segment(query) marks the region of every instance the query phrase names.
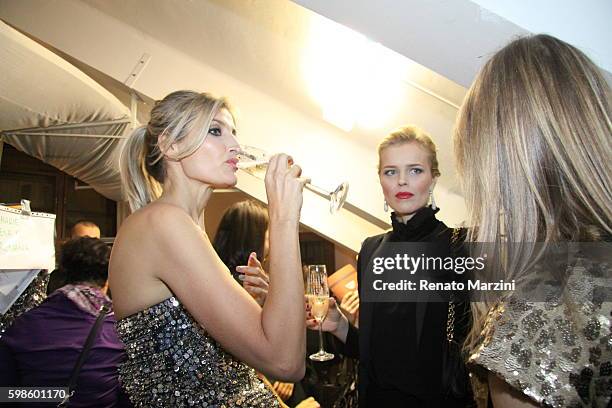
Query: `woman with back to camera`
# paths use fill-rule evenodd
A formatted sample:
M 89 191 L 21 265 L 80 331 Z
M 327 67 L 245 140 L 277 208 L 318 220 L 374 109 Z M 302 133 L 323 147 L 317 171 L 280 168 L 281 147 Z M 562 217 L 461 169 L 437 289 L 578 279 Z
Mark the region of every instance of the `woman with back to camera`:
M 578 49 L 551 36 L 537 35 L 515 40 L 495 54 L 485 65 L 470 89 L 462 106 L 455 130 L 455 151 L 469 211 L 469 241 L 495 244 L 504 253 L 512 253 L 507 262 L 490 258 L 487 264 L 507 281 L 543 279 L 542 271 L 531 266 L 539 258 L 539 249 L 558 247 L 560 243 L 582 242 L 581 251 L 568 266 L 551 271 L 567 284 L 560 295 L 547 299 L 523 298 L 520 288 L 501 299 L 472 304 L 474 325 L 466 346 L 471 353 L 469 363 L 483 386 L 476 389 L 479 405 L 486 406 L 490 397 L 495 408 L 540 406 L 571 407 L 579 406 L 608 407 L 612 390 L 612 341 L 610 336 L 611 298 L 597 296 L 598 285 L 610 287 L 610 244 L 612 205 L 610 154 L 612 150 L 611 91 L 599 69 Z M 594 246 L 603 246 L 607 260 L 603 263 Z
M 393 132 L 378 145 L 379 177 L 385 200 L 384 207 L 391 207 L 394 211 L 391 216 L 393 229 L 388 233 L 368 238 L 363 242 L 358 261 L 359 290 L 361 299 L 358 330 L 339 312 L 332 298 L 327 319 L 323 322 L 323 329 L 331 332 L 342 342 L 346 344 L 346 353 L 359 358 L 359 399 L 361 407 L 391 406 L 396 407 L 464 407 L 470 403 L 470 397 L 465 373 L 462 369 L 457 383 L 462 383 L 462 389 L 451 393 L 449 381 L 442 381 L 443 372 L 446 368 L 441 355 L 447 342 L 447 325 L 449 314 L 449 306 L 454 309 L 457 305 L 446 302 L 363 302 L 363 276 L 367 266 L 377 249 L 387 242 L 414 242 L 433 243 L 441 248 L 435 256 L 451 256 L 452 230 L 434 216 L 439 211 L 433 202 L 433 189 L 440 174 L 434 143 L 428 135 L 418 128 L 408 125 Z M 458 339 L 463 328 L 464 304 L 458 304 L 455 313 L 454 337 Z M 306 323 L 311 328 L 317 328 L 316 323 L 311 319 Z M 461 367 L 460 357 L 457 353 L 456 359 Z
M 300 167 L 290 164 L 290 158 L 283 154 L 274 156 L 270 162 L 265 179 L 270 215 L 270 267 L 272 274 L 267 301 L 262 309 L 236 282 L 216 254 L 206 234 L 200 227 L 206 204 L 214 188 L 232 186 L 236 183 L 236 157 L 238 149 L 234 119 L 225 100 L 203 93 L 177 90 L 155 104 L 148 124 L 134 132 L 127 141 L 122 156 L 122 179 L 133 213 L 122 225 L 114 244 L 110 266 L 110 281 L 120 337 L 125 344 L 128 358 L 119 370 L 123 384 L 134 405 L 167 407 L 192 406 L 278 406 L 278 401 L 256 376 L 252 368 L 285 380 L 298 381 L 304 374 L 305 335 L 303 321 L 303 288 L 298 239 L 298 228 L 303 186 L 307 180 L 300 178 Z

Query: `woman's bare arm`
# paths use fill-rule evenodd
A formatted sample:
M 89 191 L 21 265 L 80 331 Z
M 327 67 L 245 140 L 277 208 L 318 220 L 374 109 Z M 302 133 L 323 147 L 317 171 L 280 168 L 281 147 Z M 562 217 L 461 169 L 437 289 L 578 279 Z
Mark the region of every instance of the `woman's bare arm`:
M 263 310 L 232 277 L 214 250 L 208 238 L 193 222 L 186 213 L 173 206 L 161 206 L 155 218 L 165 220 L 154 224 L 158 245 L 157 251 L 164 254 L 159 277 L 183 303 L 192 315 L 227 351 L 256 369 L 282 380 L 299 381 L 304 375 L 305 332 L 303 296 L 304 291 L 298 240 L 299 212 L 301 205 L 301 192 L 305 181 L 298 178 L 300 171 L 299 167 L 287 167 L 287 155 L 271 160 L 266 182 L 270 215 L 270 279 L 269 292 Z
M 489 372 L 488 379 L 490 393 L 494 408 L 529 408 L 537 407 L 541 406 L 511 386 L 495 374 Z

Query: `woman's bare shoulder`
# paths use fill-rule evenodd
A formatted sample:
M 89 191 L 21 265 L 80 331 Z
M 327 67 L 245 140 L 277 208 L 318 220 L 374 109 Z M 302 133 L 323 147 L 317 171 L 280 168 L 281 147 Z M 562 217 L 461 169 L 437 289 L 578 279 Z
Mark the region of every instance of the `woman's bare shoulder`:
M 111 260 L 111 267 L 121 265 L 131 267 L 133 262 L 140 258 L 151 262 L 153 266 L 163 266 L 164 262 L 169 262 L 176 254 L 177 246 L 188 246 L 197 243 L 201 244 L 202 231 L 185 211 L 176 206 L 160 203 L 152 203 L 129 216 L 122 224 L 113 245 L 113 256 Z
M 145 228 L 152 228 L 150 229 L 162 228 L 168 224 L 168 221 L 184 223 L 193 223 L 193 222 L 186 212 L 182 209 L 174 205 L 156 202 L 150 204 L 145 207 L 138 210 L 128 217 L 122 226 L 132 229 Z
M 197 228 L 196 225 L 185 211 L 178 207 L 173 205 L 161 203 L 153 203 L 137 211 L 132 214 L 123 222 L 117 235 L 116 242 L 120 244 L 124 241 L 131 241 L 135 238 L 140 242 L 144 240 L 160 238 L 162 240 L 170 234 L 174 235 L 177 229 L 181 230 L 186 228 L 190 229 Z
M 114 297 L 117 316 L 125 316 L 131 314 L 168 297 L 172 294 L 162 277 L 164 271 L 170 264 L 174 245 L 180 241 L 169 235 L 177 234 L 176 229 L 183 231 L 188 228 L 189 222 L 193 223 L 186 213 L 174 206 L 162 204 L 150 204 L 129 216 L 122 224 L 115 240 L 112 252 L 109 271 L 110 282 Z

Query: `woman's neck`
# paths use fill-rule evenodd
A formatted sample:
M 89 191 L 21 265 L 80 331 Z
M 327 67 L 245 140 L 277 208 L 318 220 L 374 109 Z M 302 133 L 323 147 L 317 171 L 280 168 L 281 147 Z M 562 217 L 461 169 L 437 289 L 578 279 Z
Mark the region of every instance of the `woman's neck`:
M 402 222 L 402 218 L 407 214 L 400 215 L 393 213 L 392 223 L 394 239 L 399 240 L 417 241 L 424 237 L 428 236 L 440 223 L 435 216 L 435 210 L 432 210 L 428 207 L 424 207 L 409 215 L 409 219 L 405 222 Z
M 411 219 L 412 219 L 416 211 L 415 212 L 408 214 L 396 214 L 395 217 L 398 222 L 405 224 Z
M 157 201 L 168 204 L 173 205 L 182 209 L 191 217 L 196 224 L 203 227 L 204 210 L 212 194 L 213 190 L 212 186 L 201 182 L 189 179 L 184 176 L 178 178 L 172 177 L 168 177 L 163 186 L 163 192 L 161 196 Z

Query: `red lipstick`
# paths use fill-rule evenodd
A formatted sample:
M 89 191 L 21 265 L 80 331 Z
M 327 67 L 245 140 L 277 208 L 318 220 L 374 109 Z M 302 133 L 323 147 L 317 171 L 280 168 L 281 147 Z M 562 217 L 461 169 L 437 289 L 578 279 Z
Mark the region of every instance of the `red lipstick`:
M 394 196 L 398 199 L 409 199 L 415 195 L 409 192 L 399 192 Z

